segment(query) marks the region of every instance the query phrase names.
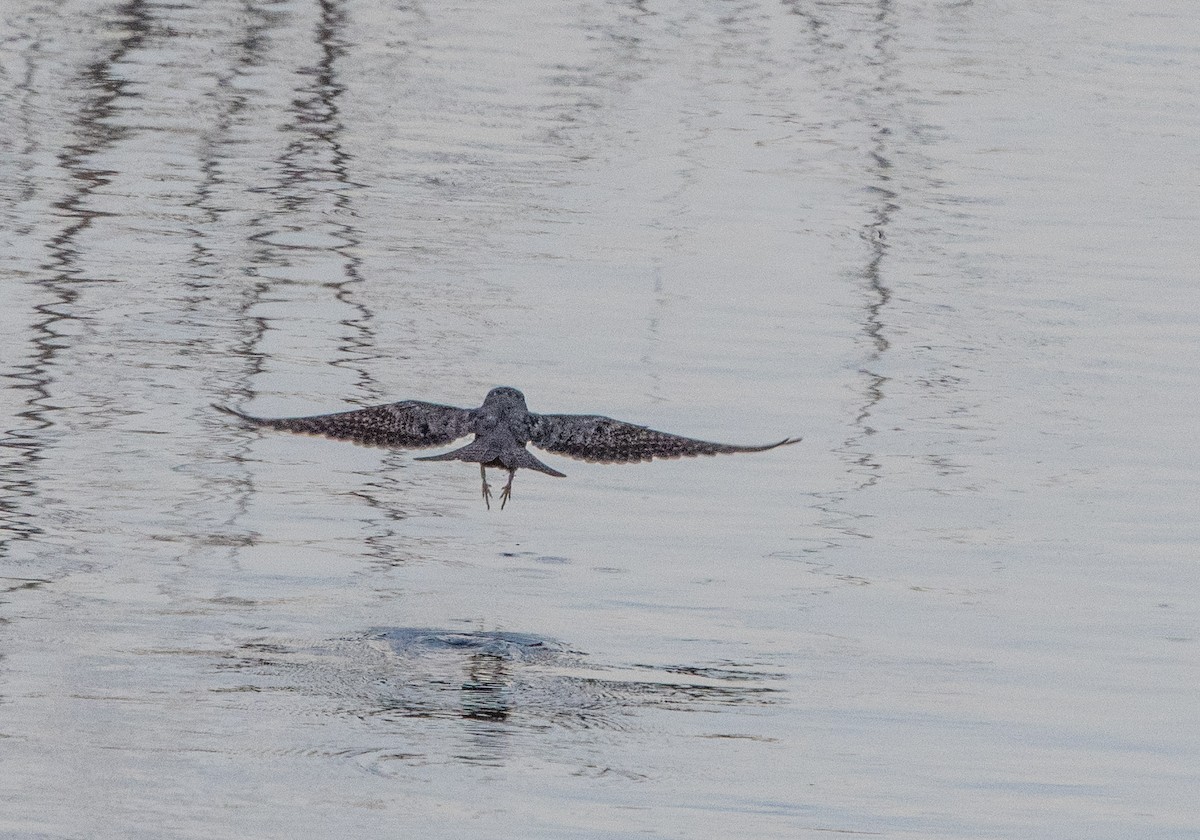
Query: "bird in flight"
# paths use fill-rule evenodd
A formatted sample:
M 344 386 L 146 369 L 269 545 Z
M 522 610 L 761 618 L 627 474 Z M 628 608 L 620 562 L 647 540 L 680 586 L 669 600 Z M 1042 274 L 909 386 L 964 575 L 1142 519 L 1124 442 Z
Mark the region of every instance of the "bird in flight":
M 459 449 L 415 460 L 438 461 L 456 460 L 480 464 L 483 499 L 490 510 L 491 492 L 486 473 L 488 467 L 507 470 L 509 477 L 500 495 L 501 510 L 511 496 L 515 471 L 526 467 L 558 478 L 566 475 L 541 462 L 526 449 L 526 445 L 589 462 L 628 463 L 667 458 L 763 451 L 798 442 L 801 438 L 786 438 L 770 445 L 742 446 L 692 439 L 596 415 L 538 414 L 528 411 L 523 393 L 513 387 L 492 388 L 479 408 L 469 409 L 411 400 L 328 414 L 285 418 L 258 418 L 217 404 L 212 407 L 258 426 L 349 441 L 362 445 L 405 449 L 441 446 L 473 433 L 475 439 Z

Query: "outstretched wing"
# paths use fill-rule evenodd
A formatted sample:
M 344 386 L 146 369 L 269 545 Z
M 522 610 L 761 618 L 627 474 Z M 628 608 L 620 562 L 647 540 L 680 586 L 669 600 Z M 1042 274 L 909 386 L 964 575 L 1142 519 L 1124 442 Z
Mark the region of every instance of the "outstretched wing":
M 212 407 L 259 426 L 350 441 L 361 445 L 398 448 L 426 448 L 445 444 L 472 433 L 472 410 L 418 401 L 403 401 L 350 411 L 321 415 L 287 418 L 258 418 L 216 404 Z
M 797 442 L 800 438 L 788 438 L 773 444 L 758 446 L 741 446 L 704 441 L 667 433 L 601 416 L 581 415 L 531 415 L 530 443 L 544 450 L 591 462 L 610 463 L 624 463 L 648 461 L 654 458 L 673 458 L 730 453 L 763 451 Z

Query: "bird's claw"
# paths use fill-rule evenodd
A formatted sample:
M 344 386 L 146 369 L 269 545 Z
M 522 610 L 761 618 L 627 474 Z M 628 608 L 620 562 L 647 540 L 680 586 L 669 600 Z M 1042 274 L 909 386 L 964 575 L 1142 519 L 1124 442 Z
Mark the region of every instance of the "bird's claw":
M 513 480 L 515 477 L 515 469 L 509 471 L 509 475 L 508 480 L 503 488 L 500 496 L 501 504 L 501 510 L 503 510 L 506 503 L 511 497 Z

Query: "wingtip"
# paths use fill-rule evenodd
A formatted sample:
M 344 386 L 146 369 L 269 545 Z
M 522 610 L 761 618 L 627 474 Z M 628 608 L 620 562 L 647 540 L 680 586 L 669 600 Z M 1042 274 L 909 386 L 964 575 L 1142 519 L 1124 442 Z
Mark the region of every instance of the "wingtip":
M 210 406 L 214 409 L 222 413 L 236 417 L 240 419 L 253 422 L 258 419 L 226 406 L 215 403 L 211 403 Z

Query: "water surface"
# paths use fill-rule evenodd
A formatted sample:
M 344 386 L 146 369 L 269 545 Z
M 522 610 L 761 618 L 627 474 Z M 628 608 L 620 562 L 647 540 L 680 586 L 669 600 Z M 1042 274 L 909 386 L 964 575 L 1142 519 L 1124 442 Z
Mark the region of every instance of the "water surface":
M 0 834 L 11 838 L 608 837 L 1186 838 L 1200 834 L 1192 799 L 1200 786 L 1197 411 L 1200 21 L 1190 3 L 757 2 L 653 3 L 94 2 L 9 0 L 0 16 L 0 349 Z M 214 401 L 262 414 L 309 413 L 410 397 L 473 407 L 494 384 L 521 387 L 535 412 L 598 412 L 706 439 L 755 444 L 802 433 L 802 445 L 748 456 L 610 468 L 548 457 L 567 479 L 520 473 L 507 510 L 485 510 L 473 467 L 240 428 L 209 408 Z

